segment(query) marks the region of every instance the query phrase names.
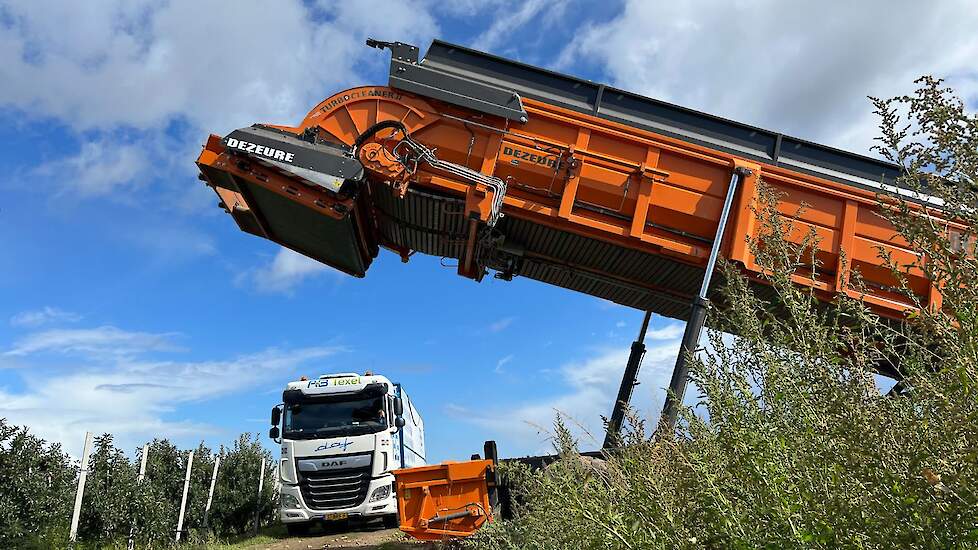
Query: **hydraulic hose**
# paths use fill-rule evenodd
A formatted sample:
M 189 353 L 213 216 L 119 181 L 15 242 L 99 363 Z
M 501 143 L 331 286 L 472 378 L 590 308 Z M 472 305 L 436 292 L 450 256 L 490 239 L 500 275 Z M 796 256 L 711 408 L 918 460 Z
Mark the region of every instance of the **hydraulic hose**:
M 355 139 L 351 153 L 352 157 L 356 158 L 359 148 L 376 133 L 384 129 L 391 128 L 399 130 L 404 136 L 402 141 L 414 155 L 416 159 L 425 162 L 431 167 L 467 180 L 483 184 L 493 192 L 493 199 L 487 224 L 491 229 L 502 216 L 503 198 L 506 192 L 506 183 L 498 177 L 485 175 L 480 172 L 458 164 L 438 159 L 433 150 L 416 141 L 411 137 L 403 123 L 396 120 L 387 120 L 376 123 L 368 128 Z M 405 162 L 402 156 L 401 163 Z
M 357 137 L 353 144 L 352 153 L 355 158 L 358 150 L 364 143 L 380 130 L 391 128 L 400 130 L 406 139 L 410 139 L 408 132 L 404 124 L 396 120 L 386 120 L 375 123 Z

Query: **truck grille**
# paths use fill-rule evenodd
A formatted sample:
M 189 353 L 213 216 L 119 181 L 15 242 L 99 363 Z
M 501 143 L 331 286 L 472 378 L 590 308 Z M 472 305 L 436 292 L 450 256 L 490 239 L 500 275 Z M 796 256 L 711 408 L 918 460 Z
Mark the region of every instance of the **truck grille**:
M 366 499 L 371 479 L 371 467 L 366 467 L 316 472 L 299 472 L 299 486 L 305 504 L 311 509 L 322 510 L 340 509 L 354 507 L 362 503 Z

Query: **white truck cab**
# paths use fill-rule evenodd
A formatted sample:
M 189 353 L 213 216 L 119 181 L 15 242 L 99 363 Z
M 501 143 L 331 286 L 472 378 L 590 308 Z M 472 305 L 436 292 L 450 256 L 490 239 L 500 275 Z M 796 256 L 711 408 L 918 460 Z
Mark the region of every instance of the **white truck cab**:
M 280 518 L 291 534 L 303 534 L 314 522 L 382 518 L 390 526 L 397 526 L 397 507 L 392 470 L 425 465 L 423 421 L 404 389 L 385 377 L 369 373 L 340 373 L 289 382 L 283 394 L 283 403 L 272 409 L 270 437 L 281 444 L 280 467 Z

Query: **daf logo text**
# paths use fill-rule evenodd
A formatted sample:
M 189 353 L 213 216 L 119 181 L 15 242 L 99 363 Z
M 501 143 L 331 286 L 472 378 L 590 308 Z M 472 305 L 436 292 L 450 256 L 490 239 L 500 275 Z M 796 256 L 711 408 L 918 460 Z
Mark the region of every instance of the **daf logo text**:
M 348 439 L 344 439 L 342 442 L 338 441 L 328 443 L 320 446 L 316 448 L 314 452 L 325 451 L 334 449 L 338 449 L 345 452 L 346 448 L 352 443 Z

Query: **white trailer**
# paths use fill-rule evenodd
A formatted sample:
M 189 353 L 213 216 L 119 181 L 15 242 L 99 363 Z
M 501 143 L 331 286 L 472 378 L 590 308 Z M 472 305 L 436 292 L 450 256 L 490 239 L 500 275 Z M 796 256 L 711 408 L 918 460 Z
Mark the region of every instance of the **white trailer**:
M 283 394 L 283 402 L 272 409 L 270 437 L 281 444 L 280 467 L 280 518 L 291 534 L 304 534 L 313 523 L 325 521 L 363 520 L 381 518 L 390 526 L 397 526 L 397 503 L 392 473 L 395 469 L 425 465 L 424 425 L 420 415 L 403 387 L 380 375 L 348 373 L 339 373 L 289 382 Z

